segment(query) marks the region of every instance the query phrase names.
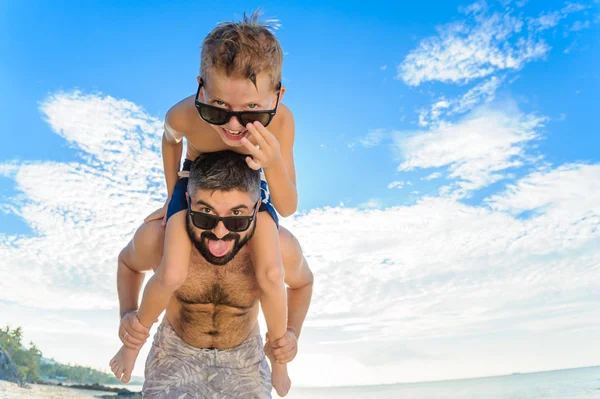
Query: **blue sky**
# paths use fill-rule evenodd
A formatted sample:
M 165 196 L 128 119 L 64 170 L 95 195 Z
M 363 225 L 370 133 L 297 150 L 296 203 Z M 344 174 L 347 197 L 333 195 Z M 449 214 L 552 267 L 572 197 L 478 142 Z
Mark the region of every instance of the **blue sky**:
M 0 323 L 20 324 L 43 351 L 59 359 L 102 367 L 106 351 L 116 349 L 116 293 L 114 287 L 115 257 L 145 215 L 159 206 L 164 196 L 159 149 L 162 119 L 170 106 L 195 91 L 201 41 L 218 22 L 236 19 L 261 5 L 265 17 L 278 19 L 282 26 L 276 33 L 285 51 L 283 77 L 287 90 L 284 100 L 297 119 L 295 153 L 300 202 L 298 214 L 283 221 L 298 237 L 319 280 L 296 366 L 296 381 L 303 385 L 336 385 L 428 380 L 590 365 L 600 352 L 584 349 L 576 358 L 558 348 L 566 338 L 585 349 L 600 328 L 593 311 L 598 305 L 596 270 L 600 259 L 600 187 L 599 139 L 597 122 L 600 60 L 600 2 L 591 0 L 579 2 L 506 0 L 493 2 L 388 2 L 291 5 L 267 2 L 131 2 L 110 6 L 103 2 L 3 2 L 0 11 L 0 118 L 5 121 L 0 155 Z M 345 363 L 340 375 L 323 380 L 314 364 L 329 364 Z M 87 342 L 76 334 L 96 336 L 97 352 L 82 354 Z M 488 347 L 501 362 L 488 364 L 479 349 Z M 384 359 L 374 357 L 378 350 L 386 350 Z M 451 367 L 460 355 L 464 366 Z

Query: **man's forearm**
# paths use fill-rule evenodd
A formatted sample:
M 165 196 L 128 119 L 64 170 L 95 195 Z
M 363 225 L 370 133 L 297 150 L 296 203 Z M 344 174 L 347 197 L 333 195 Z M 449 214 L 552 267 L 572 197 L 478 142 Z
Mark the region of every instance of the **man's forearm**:
M 289 288 L 287 290 L 288 304 L 288 329 L 291 329 L 295 334 L 297 338 L 300 336 L 301 330 L 310 305 L 313 287 L 313 283 L 312 282 L 300 288 L 293 289 Z
M 129 311 L 138 309 L 138 304 L 139 296 L 144 279 L 144 274 L 131 269 L 119 258 L 117 274 L 117 287 L 119 302 L 119 313 L 121 317 L 127 312 Z

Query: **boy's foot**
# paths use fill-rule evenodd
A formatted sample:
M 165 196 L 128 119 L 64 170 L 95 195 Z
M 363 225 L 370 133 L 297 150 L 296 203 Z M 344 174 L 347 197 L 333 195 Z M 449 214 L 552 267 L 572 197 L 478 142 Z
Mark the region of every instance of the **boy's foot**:
M 265 352 L 269 359 L 271 364 L 271 374 L 272 385 L 275 390 L 280 397 L 287 395 L 291 387 L 291 381 L 288 375 L 287 368 L 287 364 L 280 364 L 276 361 L 274 356 L 271 351 L 270 344 L 267 344 L 267 347 L 265 348 Z
M 118 352 L 113 358 L 109 364 L 114 375 L 118 379 L 123 383 L 128 383 L 131 378 L 131 374 L 136 360 L 139 353 L 139 350 L 130 349 L 124 346 L 123 345 Z

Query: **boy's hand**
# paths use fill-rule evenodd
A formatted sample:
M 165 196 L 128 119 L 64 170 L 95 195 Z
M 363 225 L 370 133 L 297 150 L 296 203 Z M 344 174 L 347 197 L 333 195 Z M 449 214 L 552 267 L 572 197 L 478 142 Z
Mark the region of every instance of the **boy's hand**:
M 297 339 L 296 335 L 294 331 L 288 328 L 285 335 L 279 339 L 274 342 L 270 340 L 268 333 L 267 332 L 266 339 L 267 345 L 271 345 L 271 351 L 276 359 L 277 363 L 283 364 L 292 361 L 295 357 L 297 353 L 298 348 L 297 343 Z
M 166 226 L 166 217 L 165 217 L 170 199 L 168 198 L 164 206 L 163 207 L 158 209 L 152 213 L 144 219 L 144 223 L 147 223 L 153 220 L 161 220 L 161 224 L 162 226 Z
M 130 311 L 122 318 L 119 329 L 119 337 L 124 345 L 128 348 L 138 350 L 144 344 L 149 336 L 149 329 L 141 324 L 137 316 L 137 311 Z
M 256 138 L 257 146 L 253 145 L 246 137 L 242 138 L 241 143 L 246 147 L 252 156 L 247 157 L 246 161 L 249 167 L 255 170 L 259 170 L 261 168 L 266 169 L 282 159 L 279 142 L 275 136 L 259 122 L 254 122 L 253 124 L 249 124 L 246 126 L 252 136 Z

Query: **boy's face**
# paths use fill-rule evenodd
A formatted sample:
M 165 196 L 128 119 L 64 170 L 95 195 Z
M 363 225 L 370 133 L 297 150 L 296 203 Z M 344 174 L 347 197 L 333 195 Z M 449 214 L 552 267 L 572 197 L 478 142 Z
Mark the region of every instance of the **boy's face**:
M 248 79 L 236 77 L 229 77 L 223 72 L 211 70 L 208 74 L 200 91 L 199 100 L 203 103 L 233 111 L 257 111 L 274 109 L 277 101 L 277 94 L 273 89 L 268 74 L 262 73 L 256 76 L 256 86 Z M 225 125 L 210 125 L 227 145 L 233 147 L 243 146 L 239 141 L 249 133 L 246 126 L 241 125 L 237 117 L 233 116 Z M 281 87 L 280 100 L 285 92 L 285 87 Z M 200 77 L 197 78 L 199 84 Z

